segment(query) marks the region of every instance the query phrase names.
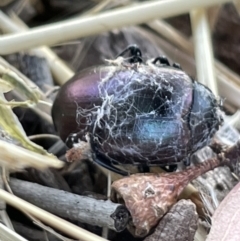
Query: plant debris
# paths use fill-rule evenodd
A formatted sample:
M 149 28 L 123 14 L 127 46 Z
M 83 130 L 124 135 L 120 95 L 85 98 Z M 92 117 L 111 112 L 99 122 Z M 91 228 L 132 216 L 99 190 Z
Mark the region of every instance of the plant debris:
M 186 73 L 196 78 L 198 71 L 195 66 L 206 65 L 206 61 L 194 59 L 194 50 L 200 43 L 192 41 L 192 30 L 189 13 L 165 19 L 151 21 L 138 26 L 126 26 L 118 29 L 113 26 L 119 21 L 116 17 L 111 20 L 112 31 L 104 32 L 109 26 L 105 24 L 97 23 L 102 29 L 101 33 L 66 42 L 62 38 L 68 33 L 56 36 L 62 42 L 56 45 L 49 44 L 55 36 L 49 38 L 44 32 L 40 33 L 42 46 L 37 48 L 24 50 L 20 48 L 21 44 L 16 44 L 20 52 L 0 57 L 0 163 L 1 167 L 0 178 L 0 219 L 3 224 L 0 228 L 11 240 L 50 241 L 65 240 L 98 241 L 102 240 L 121 241 L 155 241 L 160 240 L 173 241 L 237 240 L 240 235 L 237 228 L 240 224 L 238 216 L 239 190 L 238 178 L 240 171 L 239 159 L 240 151 L 239 133 L 240 81 L 239 73 L 240 67 L 238 42 L 240 38 L 240 6 L 237 1 L 204 9 L 208 15 L 210 36 L 213 42 L 214 59 L 209 67 L 215 72 L 217 87 L 223 105 L 222 110 L 228 116 L 224 117 L 224 124 L 213 138 L 220 148 L 213 148 L 217 154 L 207 147 L 191 155 L 191 166 L 186 169 L 181 164 L 175 173 L 163 173 L 159 167 L 151 167 L 150 173 L 140 173 L 137 167 L 127 167 L 135 174 L 124 178 L 120 175 L 116 175 L 98 167 L 92 160 L 92 153 L 89 143 L 79 141 L 72 149 L 68 149 L 56 134 L 51 115 L 51 106 L 59 87 L 80 70 L 93 66 L 106 64 L 105 59 L 112 61 L 121 50 L 131 44 L 137 44 L 144 54 L 143 61 L 152 57 L 164 55 L 172 62 L 179 62 Z M 29 29 L 71 20 L 76 17 L 87 18 L 94 18 L 107 11 L 111 14 L 118 9 L 132 5 L 132 1 L 69 1 L 63 0 L 19 1 L 5 0 L 0 2 L 0 35 L 9 39 L 8 43 L 13 43 L 14 34 L 22 32 L 25 46 L 33 44 Z M 198 1 L 183 0 L 189 6 L 194 3 L 197 11 Z M 110 175 L 112 179 L 111 201 L 109 201 Z M 130 17 L 138 19 L 143 16 L 135 15 L 134 10 Z M 132 9 L 141 5 L 142 1 L 136 1 Z M 207 77 L 210 86 L 215 81 Z M 75 29 L 75 33 L 83 33 L 81 29 Z M 5 191 L 11 189 L 16 196 Z M 176 3 L 171 9 L 177 9 Z M 15 49 L 14 43 L 9 49 Z M 88 27 L 93 32 L 93 27 Z

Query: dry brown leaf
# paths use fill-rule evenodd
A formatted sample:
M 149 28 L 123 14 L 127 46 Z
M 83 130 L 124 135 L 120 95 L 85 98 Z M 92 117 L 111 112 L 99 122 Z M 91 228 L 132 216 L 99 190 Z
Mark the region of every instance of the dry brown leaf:
M 212 221 L 212 227 L 210 233 L 207 238 L 207 241 L 235 241 L 240 240 L 240 183 L 238 183 L 219 205 L 213 216 Z

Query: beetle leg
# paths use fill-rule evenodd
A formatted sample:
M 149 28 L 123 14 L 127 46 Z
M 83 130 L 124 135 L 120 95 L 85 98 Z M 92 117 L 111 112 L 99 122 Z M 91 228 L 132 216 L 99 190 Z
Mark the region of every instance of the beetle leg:
M 74 144 L 74 143 L 78 143 L 80 141 L 80 137 L 79 136 L 80 132 L 77 132 L 69 134 L 65 141 L 66 146 L 70 148 L 72 148 Z M 85 141 L 84 139 L 83 141 Z
M 109 170 L 117 173 L 121 175 L 125 176 L 129 175 L 129 173 L 123 170 L 119 169 L 113 165 L 110 159 L 99 153 L 94 149 L 93 143 L 90 138 L 90 140 L 91 148 L 94 154 L 93 157 L 94 162 Z M 69 135 L 66 140 L 65 143 L 68 147 L 72 147 L 74 143 L 78 143 L 80 139 L 79 136 L 79 132 L 77 132 Z
M 76 139 L 77 134 L 73 133 L 75 134 L 71 134 L 66 138 L 65 142 L 66 146 L 71 147 L 73 147 L 73 144 L 77 142 L 77 137 Z
M 94 154 L 93 157 L 94 162 L 107 169 L 114 172 L 124 176 L 128 176 L 129 174 L 129 173 L 116 167 L 112 164 L 113 160 L 112 162 L 109 158 L 102 154 L 97 151 L 94 144 L 92 135 L 90 135 L 90 142 L 91 148 Z
M 175 68 L 182 70 L 181 65 L 178 63 L 173 63 L 172 67 L 173 66 Z
M 98 153 L 99 154 L 96 154 L 94 158 L 94 162 L 107 169 L 114 172 L 124 176 L 128 176 L 129 174 L 128 172 L 120 169 L 116 167 L 112 164 L 111 160 L 104 156 Z
M 168 60 L 165 56 L 160 56 L 156 58 L 155 58 L 152 63 L 155 64 L 158 62 L 160 62 L 160 64 L 168 66 L 170 66 L 170 64 Z
M 148 165 L 141 165 L 137 167 L 139 168 L 138 169 L 140 173 L 149 173 L 150 171 L 150 169 Z
M 214 143 L 213 141 L 209 146 L 215 154 L 219 154 L 224 151 L 224 147 L 223 144 L 215 140 L 214 139 Z
M 190 156 L 186 157 L 183 161 L 183 164 L 186 166 L 190 166 L 191 160 L 190 161 Z
M 156 58 L 155 58 L 152 63 L 155 64 L 158 62 L 160 62 L 160 64 L 168 66 L 170 66 L 170 64 L 168 60 L 165 56 L 160 56 Z M 181 65 L 177 63 L 173 63 L 172 67 L 182 70 Z
M 172 164 L 174 165 L 169 165 L 167 169 L 167 167 L 160 167 L 167 172 L 173 172 L 177 170 L 178 165 L 176 164 Z
M 142 61 L 142 54 L 140 49 L 135 43 L 134 45 L 130 45 L 124 50 L 119 54 L 118 53 L 117 57 L 123 56 L 128 52 L 130 52 L 130 56 L 131 54 L 129 61 L 131 63 L 141 63 Z

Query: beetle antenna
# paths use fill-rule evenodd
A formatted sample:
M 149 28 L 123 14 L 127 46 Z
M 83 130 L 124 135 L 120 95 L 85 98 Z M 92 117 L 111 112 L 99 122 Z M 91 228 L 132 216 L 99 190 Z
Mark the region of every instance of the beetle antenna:
M 119 174 L 123 176 L 128 176 L 129 174 L 128 172 L 118 168 L 113 165 L 111 159 L 107 157 L 96 150 L 95 145 L 93 140 L 93 136 L 91 134 L 90 136 L 90 140 L 89 140 L 91 147 L 91 148 L 93 152 L 94 153 L 92 159 L 93 157 L 94 162 L 103 167 L 111 171 Z
M 173 63 L 172 65 L 174 68 L 182 70 L 181 65 L 178 63 Z
M 158 56 L 160 57 L 155 58 L 152 63 L 155 64 L 158 62 L 162 65 L 170 66 L 169 59 L 168 61 L 167 57 L 163 56 Z
M 118 53 L 117 57 L 123 56 L 127 53 L 129 52 L 130 53 L 130 57 L 129 62 L 132 63 L 142 63 L 142 54 L 140 48 L 135 44 L 131 45 L 130 45 L 124 50 L 119 54 Z

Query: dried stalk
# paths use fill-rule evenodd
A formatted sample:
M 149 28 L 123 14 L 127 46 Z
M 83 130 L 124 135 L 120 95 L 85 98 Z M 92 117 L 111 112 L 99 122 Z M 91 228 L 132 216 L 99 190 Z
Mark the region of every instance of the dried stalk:
M 194 47 L 192 41 L 188 39 L 180 32 L 164 21 L 159 20 L 155 20 L 147 24 L 148 26 L 175 45 L 186 53 L 191 56 L 193 56 L 194 52 Z M 215 59 L 214 61 L 217 74 L 217 76 L 219 79 L 218 81 L 222 82 L 221 81 L 222 76 L 225 78 L 229 79 L 233 82 L 239 85 L 240 83 L 240 77 L 226 66 L 222 63 Z
M 2 169 L 0 166 L 0 189 L 3 189 L 4 188 L 4 184 L 2 174 L 3 176 Z M 6 210 L 6 203 L 1 200 L 0 201 L 0 211 Z
M 10 219 L 6 210 L 6 203 L 2 200 L 0 200 L 0 219 L 3 224 L 7 227 L 12 230 L 14 230 L 12 223 Z M 4 187 L 4 177 L 5 171 L 3 169 L 5 168 L 0 168 L 0 189 L 3 189 Z
M 2 58 L 0 56 L 0 63 L 1 69 L 4 69 L 10 73 L 13 73 L 21 79 L 28 88 L 33 89 L 36 94 L 40 96 L 41 100 L 44 100 L 46 103 L 49 100 L 44 97 L 44 93 L 30 80 L 15 68 L 12 66 Z M 52 119 L 50 115 L 50 108 L 46 105 L 36 105 L 34 109 L 33 107 L 32 110 L 38 114 L 41 117 L 48 123 L 50 124 L 52 123 Z M 21 92 L 20 94 L 20 91 L 23 92 L 23 88 L 22 90 L 15 91 L 17 90 L 13 90 L 13 95 L 17 97 L 17 99 L 22 100 L 26 99 L 25 98 Z M 32 93 L 31 92 L 29 93 L 24 93 L 24 95 L 28 95 Z M 19 84 L 17 87 L 19 88 Z
M 195 241 L 206 241 L 207 234 L 206 229 L 203 225 L 199 224 L 198 229 L 195 235 L 194 240 Z
M 11 85 L 16 88 L 23 94 L 36 103 L 40 98 L 44 99 L 44 95 L 42 91 L 37 87 L 35 83 L 34 83 L 25 76 L 15 68 L 2 58 L 0 56 L 0 75 L 3 80 L 6 75 L 6 79 L 9 83 Z
M 212 31 L 214 28 L 216 23 L 219 16 L 219 12 L 220 12 L 222 6 L 220 4 L 219 6 L 209 7 L 211 8 L 207 9 L 208 20 L 209 22 L 210 30 Z
M 54 77 L 59 85 L 64 83 L 74 75 L 74 72 L 48 47 L 40 47 L 40 48 L 29 50 L 30 54 L 33 54 L 38 56 L 43 57 L 47 60 L 52 72 Z M 0 12 L 0 28 L 6 33 L 13 33 L 24 32 L 28 30 L 28 27 L 16 16 L 14 16 L 14 20 L 18 22 L 18 24 L 13 22 L 10 18 L 1 11 Z
M 0 149 L 1 157 L 0 161 L 1 165 L 10 169 L 11 170 L 15 170 L 20 169 L 20 170 L 26 167 L 33 167 L 39 169 L 43 169 L 49 167 L 59 168 L 63 166 L 65 164 L 52 156 L 44 156 L 35 152 L 31 151 L 7 142 L 0 140 Z
M 198 81 L 209 87 L 216 96 L 218 96 L 218 92 L 216 80 L 215 76 L 215 72 L 213 58 L 213 50 L 211 41 L 210 30 L 206 10 L 203 8 L 199 8 L 190 12 L 192 28 L 195 46 L 195 56 L 197 71 Z
M 45 44 L 50 45 L 65 41 L 71 40 L 77 38 L 88 36 L 128 25 L 139 24 L 152 20 L 155 18 L 164 18 L 174 16 L 188 12 L 192 9 L 199 7 L 206 7 L 227 2 L 230 0 L 211 0 L 213 1 L 205 0 L 198 1 L 184 0 L 174 0 L 170 1 L 154 1 L 136 4 L 132 6 L 124 7 L 119 9 L 113 10 L 93 16 L 82 18 L 82 17 L 70 20 L 60 22 L 41 27 L 38 27 L 23 33 L 18 33 L 7 36 L 3 36 L 0 40 L 0 54 L 4 55 L 22 50 L 40 46 Z
M 10 219 L 6 210 L 1 210 L 0 213 L 0 219 L 3 224 L 7 227 L 12 230 L 14 230 L 12 223 L 12 221 Z
M 178 51 L 178 55 L 176 57 L 176 49 L 166 41 L 162 39 L 157 39 L 155 40 L 158 45 L 161 46 L 168 56 L 176 59 L 181 55 L 181 62 L 184 66 L 185 63 L 185 68 L 188 73 L 193 76 L 195 75 L 194 68 L 193 50 L 193 46 L 192 42 L 185 37 L 179 32 L 171 26 L 163 21 L 156 20 L 148 24 L 148 26 L 155 30 L 158 33 L 166 38 L 171 43 L 179 47 Z M 225 97 L 228 103 L 231 103 L 232 105 L 240 107 L 240 98 L 239 100 L 240 92 L 239 84 L 240 82 L 240 78 L 239 76 L 217 60 L 215 60 L 216 75 L 218 82 L 218 88 L 221 96 Z M 148 32 L 149 37 L 154 39 L 154 35 L 150 32 Z M 181 49 L 185 51 L 183 53 Z
M 28 201 L 33 204 L 45 210 L 69 220 L 82 222 L 103 227 L 107 227 L 113 230 L 118 232 L 123 230 L 126 228 L 129 218 L 127 209 L 122 205 L 113 203 L 109 201 L 98 200 L 84 196 L 81 196 L 64 191 L 42 186 L 38 184 L 33 183 L 19 180 L 15 179 L 10 179 L 10 186 L 14 194 L 23 199 Z
M 238 130 L 239 132 L 240 130 L 240 110 L 237 110 L 236 113 L 232 114 L 234 115 L 229 116 L 225 116 L 224 118 L 226 122 L 227 123 L 231 126 L 232 126 Z
M 8 228 L 4 225 L 1 222 L 0 225 L 0 240 L 7 241 L 27 241 L 27 240 L 15 232 Z
M 37 135 L 32 135 L 27 137 L 31 140 L 35 140 L 39 139 L 46 138 L 52 139 L 57 141 L 61 138 L 59 136 L 52 134 L 35 134 Z
M 106 239 L 104 239 L 79 227 L 64 220 L 56 216 L 25 201 L 3 190 L 0 190 L 0 198 L 4 200 L 7 204 L 11 205 L 16 208 L 22 210 L 24 210 L 37 218 L 45 223 L 74 238 L 79 239 L 82 241 L 106 241 Z
M 234 0 L 233 2 L 238 13 L 240 16 L 240 1 L 238 0 Z
M 181 32 L 176 30 L 176 29 L 166 22 L 162 20 L 155 20 L 148 23 L 147 22 L 147 26 L 148 26 L 162 36 L 181 49 L 192 55 L 194 51 L 192 42 L 189 41 Z
M 195 179 L 206 172 L 222 165 L 235 165 L 235 163 L 240 154 L 240 141 L 215 157 L 207 160 L 202 163 L 177 173 L 173 173 L 155 174 L 151 173 L 143 174 L 135 174 L 117 181 L 112 184 L 112 200 L 125 204 L 132 216 L 132 223 L 129 227 L 132 233 L 137 236 L 144 236 L 148 234 L 152 227 L 156 225 L 161 217 L 166 214 L 171 206 L 176 202 L 184 188 L 188 185 L 188 183 Z

